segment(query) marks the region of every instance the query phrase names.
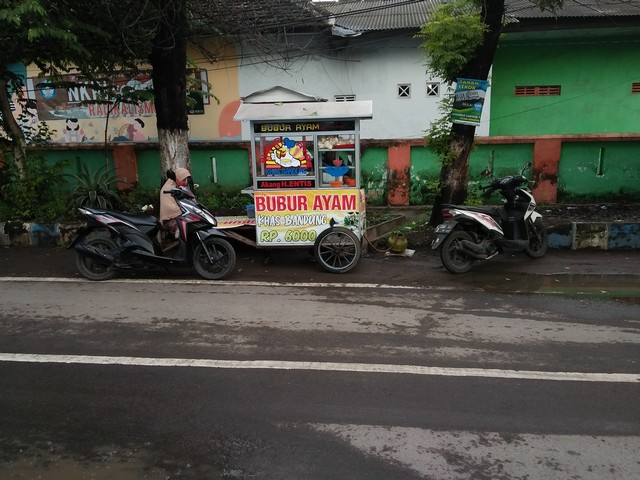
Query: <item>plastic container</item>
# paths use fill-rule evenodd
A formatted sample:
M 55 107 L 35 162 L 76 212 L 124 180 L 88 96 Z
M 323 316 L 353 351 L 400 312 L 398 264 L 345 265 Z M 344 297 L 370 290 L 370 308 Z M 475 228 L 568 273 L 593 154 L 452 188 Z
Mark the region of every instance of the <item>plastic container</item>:
M 249 204 L 247 205 L 246 206 L 247 216 L 250 218 L 255 218 L 255 205 L 253 204 Z
M 343 182 L 341 181 L 331 181 L 330 184 L 331 187 L 341 187 L 343 184 Z

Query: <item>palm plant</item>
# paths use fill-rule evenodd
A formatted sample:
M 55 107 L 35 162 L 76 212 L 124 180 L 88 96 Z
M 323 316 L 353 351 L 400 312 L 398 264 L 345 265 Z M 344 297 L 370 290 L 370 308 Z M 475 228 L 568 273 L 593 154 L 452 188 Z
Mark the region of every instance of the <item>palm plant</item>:
M 102 167 L 95 172 L 90 171 L 86 164 L 82 164 L 83 171 L 77 175 L 69 175 L 75 179 L 75 183 L 71 195 L 73 202 L 75 206 L 82 206 L 102 208 L 113 208 L 112 201 L 117 202 L 119 199 L 117 192 L 112 189 L 113 186 L 121 181 L 118 177 L 108 170 L 106 166 Z

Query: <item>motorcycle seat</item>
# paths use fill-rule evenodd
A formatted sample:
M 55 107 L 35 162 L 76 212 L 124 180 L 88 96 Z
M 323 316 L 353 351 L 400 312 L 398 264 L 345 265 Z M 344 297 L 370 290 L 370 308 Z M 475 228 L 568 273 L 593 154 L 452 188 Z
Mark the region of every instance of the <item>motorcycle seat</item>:
M 501 209 L 497 207 L 485 206 L 474 206 L 460 205 L 446 204 L 442 207 L 452 208 L 474 212 L 487 214 L 493 217 L 501 217 Z
M 130 214 L 119 212 L 117 212 L 117 216 L 130 223 L 137 225 L 149 226 L 153 226 L 158 225 L 158 221 L 156 217 L 151 215 L 141 214 Z

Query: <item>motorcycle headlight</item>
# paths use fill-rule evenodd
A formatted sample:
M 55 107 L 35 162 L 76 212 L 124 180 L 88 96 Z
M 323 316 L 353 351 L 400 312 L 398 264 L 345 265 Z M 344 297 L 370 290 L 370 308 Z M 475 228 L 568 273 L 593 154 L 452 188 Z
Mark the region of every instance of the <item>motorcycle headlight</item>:
M 206 219 L 207 221 L 215 226 L 217 226 L 217 222 L 214 216 L 210 214 L 210 213 L 206 211 L 202 211 L 201 213 L 202 217 Z

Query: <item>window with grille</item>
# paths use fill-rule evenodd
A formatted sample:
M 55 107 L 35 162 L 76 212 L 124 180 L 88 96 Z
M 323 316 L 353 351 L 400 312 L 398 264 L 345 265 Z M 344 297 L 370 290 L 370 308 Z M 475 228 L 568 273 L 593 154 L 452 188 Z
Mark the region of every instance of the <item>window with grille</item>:
M 640 82 L 636 82 L 638 83 L 632 83 L 632 93 L 636 94 L 640 94 Z
M 515 86 L 515 96 L 557 96 L 561 95 L 561 86 L 557 85 L 551 86 Z
M 438 82 L 427 82 L 426 85 L 426 96 L 429 97 L 439 97 L 439 91 L 440 83 Z
M 356 100 L 356 95 L 352 94 L 347 94 L 349 95 L 335 95 L 333 99 L 337 102 L 351 102 Z
M 411 84 L 398 84 L 397 89 L 397 94 L 398 98 L 410 98 L 411 96 Z

